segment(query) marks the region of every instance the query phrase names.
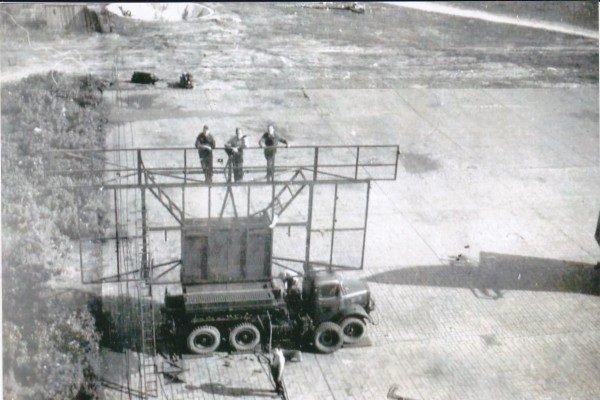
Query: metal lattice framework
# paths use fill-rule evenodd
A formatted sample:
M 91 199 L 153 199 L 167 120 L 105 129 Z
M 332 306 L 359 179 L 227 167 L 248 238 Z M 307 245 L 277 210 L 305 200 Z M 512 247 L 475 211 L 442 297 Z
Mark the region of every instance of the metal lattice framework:
M 189 148 L 161 148 L 69 151 L 58 151 L 46 153 L 45 157 L 52 159 L 52 165 L 61 165 L 61 160 L 72 158 L 87 158 L 90 169 L 46 170 L 46 174 L 65 174 L 85 178 L 89 185 L 72 186 L 74 190 L 99 190 L 112 192 L 115 207 L 114 236 L 99 238 L 81 236 L 80 243 L 113 241 L 118 253 L 120 241 L 139 240 L 141 244 L 141 262 L 138 268 L 122 273 L 119 269 L 109 274 L 87 271 L 80 256 L 83 283 L 117 282 L 142 278 L 156 284 L 176 284 L 172 271 L 182 263 L 179 258 L 154 259 L 150 258 L 151 248 L 157 253 L 151 237 L 161 233 L 165 238 L 180 230 L 184 219 L 196 217 L 207 218 L 244 217 L 262 214 L 268 216 L 274 231 L 290 237 L 293 230 L 296 235 L 287 246 L 294 254 L 286 254 L 286 240 L 275 241 L 273 263 L 283 268 L 299 273 L 309 265 L 316 267 L 362 269 L 364 264 L 370 190 L 372 180 L 396 180 L 399 151 L 396 145 L 376 145 L 371 146 L 304 146 L 277 150 L 274 181 L 265 180 L 266 168 L 262 148 L 249 148 L 244 150 L 244 162 L 245 181 L 231 182 L 231 166 L 223 149 L 215 149 L 214 179 L 210 184 L 205 181 L 196 150 Z M 141 223 L 141 232 L 127 227 L 127 221 L 118 221 L 117 198 L 132 191 L 140 194 L 130 198 L 140 199 L 129 207 L 135 209 Z M 347 257 L 350 248 L 355 258 Z M 298 249 L 304 243 L 302 255 Z M 277 242 L 284 244 L 277 249 Z

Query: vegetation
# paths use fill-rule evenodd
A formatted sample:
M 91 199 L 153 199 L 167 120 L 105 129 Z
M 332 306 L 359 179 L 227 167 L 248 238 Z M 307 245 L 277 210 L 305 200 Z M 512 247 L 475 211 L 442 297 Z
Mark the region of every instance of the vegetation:
M 74 156 L 68 157 L 51 156 L 48 152 L 57 149 L 87 149 L 104 147 L 108 109 L 102 100 L 102 84 L 91 77 L 72 77 L 53 72 L 46 75 L 34 75 L 14 84 L 2 86 L 1 100 L 2 160 L 2 226 L 3 330 L 4 394 L 6 398 L 61 399 L 97 397 L 94 374 L 99 362 L 99 336 L 96 332 L 94 319 L 86 304 L 63 301 L 49 284 L 50 280 L 61 273 L 69 250 L 78 234 L 78 224 L 91 234 L 101 234 L 107 225 L 107 202 L 95 191 L 75 191 L 65 187 L 94 179 L 89 174 L 69 175 L 47 174 L 52 170 L 86 170 L 93 161 L 99 166 L 101 160 Z

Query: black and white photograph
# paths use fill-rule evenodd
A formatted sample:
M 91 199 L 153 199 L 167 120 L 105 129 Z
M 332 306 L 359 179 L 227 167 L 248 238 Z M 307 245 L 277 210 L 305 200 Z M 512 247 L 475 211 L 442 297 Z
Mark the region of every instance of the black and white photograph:
M 429 2 L 272 2 L 0 3 L 0 84 L 2 296 L 2 398 L 12 400 L 183 400 L 274 399 L 293 400 L 600 399 L 600 209 L 599 22 L 598 1 L 433 1 Z

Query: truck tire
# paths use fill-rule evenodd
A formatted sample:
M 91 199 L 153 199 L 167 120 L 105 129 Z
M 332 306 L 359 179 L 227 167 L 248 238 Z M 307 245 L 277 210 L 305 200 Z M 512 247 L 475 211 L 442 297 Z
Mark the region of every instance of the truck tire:
M 220 334 L 217 328 L 213 326 L 206 325 L 195 328 L 188 336 L 187 343 L 190 351 L 196 354 L 208 354 L 217 349 L 220 343 Z
M 348 343 L 350 344 L 355 343 L 361 340 L 364 336 L 366 332 L 366 325 L 361 319 L 353 317 L 348 317 L 341 322 L 340 326 L 342 330 L 344 343 Z
M 251 323 L 242 323 L 234 328 L 230 333 L 229 338 L 229 342 L 232 348 L 238 351 L 248 351 L 253 349 L 259 344 L 261 337 L 259 330 Z
M 344 341 L 341 327 L 333 322 L 323 322 L 316 328 L 314 335 L 314 343 L 317 350 L 323 353 L 333 353 L 342 347 Z

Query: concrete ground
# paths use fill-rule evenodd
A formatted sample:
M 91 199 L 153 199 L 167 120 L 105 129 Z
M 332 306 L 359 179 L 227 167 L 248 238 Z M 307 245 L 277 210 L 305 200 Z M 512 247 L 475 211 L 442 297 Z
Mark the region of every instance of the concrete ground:
M 304 353 L 302 362 L 286 364 L 285 378 L 289 399 L 441 399 L 490 398 L 597 399 L 600 395 L 600 302 L 591 267 L 600 261 L 600 249 L 593 236 L 600 208 L 598 40 L 428 13 L 372 3 L 363 14 L 290 5 L 210 4 L 216 13 L 210 20 L 167 25 L 115 20 L 115 34 L 61 42 L 64 51 L 81 51 L 90 70 L 110 77 L 116 67 L 121 83 L 106 94 L 115 105 L 113 147 L 124 143 L 134 147 L 190 146 L 202 125 L 208 124 L 221 145 L 238 125 L 257 137 L 270 121 L 292 144 L 399 144 L 401 166 L 397 180 L 376 182 L 372 187 L 365 268 L 354 274 L 367 280 L 377 302 L 376 325 L 370 326 L 368 346 L 343 349 L 332 355 Z M 220 352 L 209 358 L 184 356 L 183 383 L 170 383 L 161 376 L 159 395 L 166 399 L 213 399 L 274 397 L 264 361 L 254 354 L 231 355 Z M 29 48 L 28 43 L 3 41 L 2 77 L 19 77 L 17 69 L 6 72 L 6 61 L 27 67 L 40 60 L 49 67 L 61 61 L 55 54 Z M 138 68 L 175 80 L 185 68 L 196 76 L 197 87 L 190 91 L 170 89 L 164 82 L 152 87 L 135 87 L 124 82 Z M 121 398 L 122 393 L 106 390 L 107 398 Z M 61 63 L 68 70 L 78 70 L 74 63 Z M 580 24 L 590 29 L 589 18 Z M 581 16 L 567 21 L 576 25 Z
M 245 120 L 248 127 L 272 116 L 248 105 L 242 110 L 228 98 L 246 99 L 252 97 L 258 104 L 277 103 L 277 121 L 284 121 L 294 144 L 309 141 L 308 133 L 327 131 L 327 143 L 398 143 L 401 148 L 401 169 L 397 180 L 376 182 L 371 194 L 365 266 L 360 276 L 368 280 L 377 302 L 377 326 L 370 326 L 370 347 L 344 349 L 333 355 L 304 354 L 302 363 L 289 363 L 285 374 L 289 398 L 341 399 L 388 398 L 562 398 L 595 399 L 600 393 L 597 359 L 600 348 L 600 300 L 593 293 L 592 266 L 600 260 L 600 252 L 593 235 L 599 210 L 600 172 L 598 166 L 598 90 L 593 85 L 573 88 L 524 89 L 457 89 L 307 90 L 302 120 L 298 122 L 298 92 L 230 90 L 216 94 L 195 91 L 181 92 L 169 106 L 196 104 L 206 95 L 217 109 L 236 108 L 212 124 L 225 126 Z M 271 385 L 257 356 L 217 354 L 209 358 L 184 358 L 183 384 L 165 385 L 165 398 L 262 398 Z M 131 121 L 132 132 L 183 131 L 203 124 L 206 118 L 162 118 Z M 135 135 L 135 146 L 146 147 L 156 145 L 157 135 Z M 166 135 L 172 146 L 188 146 L 191 135 Z M 362 99 L 360 109 L 348 116 L 350 99 Z M 208 105 L 196 107 L 199 114 L 209 114 Z

